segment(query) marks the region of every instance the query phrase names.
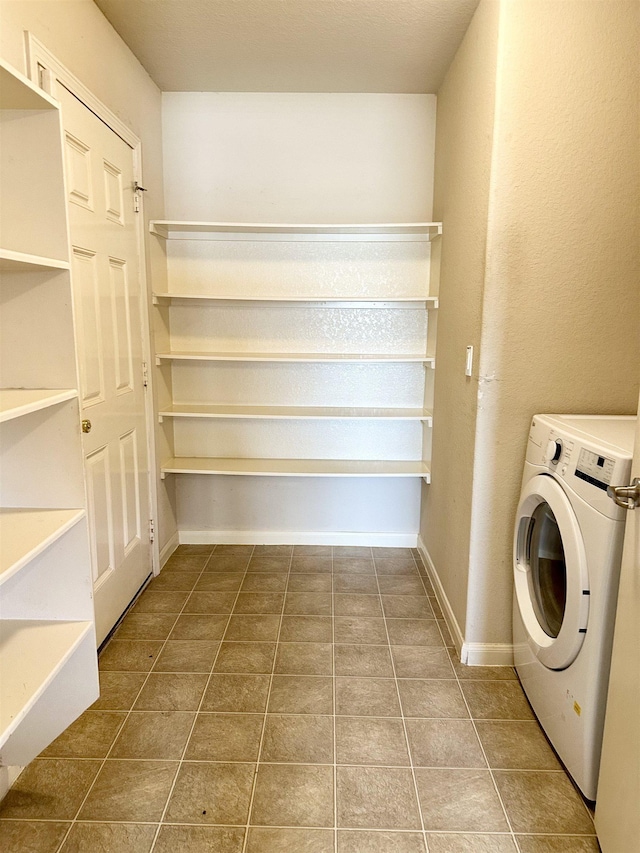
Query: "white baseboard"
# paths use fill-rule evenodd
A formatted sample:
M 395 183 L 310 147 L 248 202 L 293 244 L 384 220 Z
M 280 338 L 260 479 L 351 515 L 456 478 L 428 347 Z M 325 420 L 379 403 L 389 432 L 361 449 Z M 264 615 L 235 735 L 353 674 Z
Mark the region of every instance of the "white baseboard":
M 419 536 L 417 546 L 424 563 L 436 596 L 457 651 L 460 655 L 464 642 L 464 637 L 432 560 L 421 537 Z
M 471 666 L 514 666 L 513 644 L 492 644 L 464 643 L 462 648 L 461 657 L 461 662 Z
M 437 599 L 457 650 L 461 663 L 471 666 L 513 666 L 514 661 L 513 648 L 512 644 L 495 644 L 467 643 L 461 630 L 433 562 L 421 537 L 418 537 L 418 549 L 423 559 Z
M 170 539 L 169 539 L 160 552 L 160 569 L 164 566 L 180 543 L 179 535 L 177 531 Z
M 304 545 L 332 545 L 416 548 L 418 539 L 418 534 L 362 532 L 349 532 L 275 531 L 183 530 L 178 533 L 180 544 L 281 544 Z

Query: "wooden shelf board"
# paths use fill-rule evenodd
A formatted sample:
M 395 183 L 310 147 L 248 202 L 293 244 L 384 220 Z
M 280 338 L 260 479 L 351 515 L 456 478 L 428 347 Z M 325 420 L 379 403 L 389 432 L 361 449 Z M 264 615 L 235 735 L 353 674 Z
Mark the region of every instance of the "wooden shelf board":
M 88 621 L 76 622 L 58 621 L 0 620 L 0 669 L 2 676 L 0 683 L 0 747 L 5 743 L 71 657 L 88 633 L 93 632 L 93 623 Z
M 0 248 L 0 272 L 38 272 L 55 270 L 67 270 L 71 267 L 68 261 L 38 256 Z
M 22 508 L 0 508 L 0 586 L 17 572 L 61 537 L 86 515 L 83 509 L 68 509 L 62 510 Z
M 293 352 L 289 353 L 241 352 L 211 352 L 176 351 L 156 354 L 157 361 L 168 360 L 223 361 L 242 362 L 297 362 L 348 363 L 419 363 L 432 365 L 436 362 L 434 357 L 421 354 L 370 354 L 348 353 L 307 353 Z
M 51 97 L 32 83 L 29 79 L 0 59 L 0 109 L 15 110 L 35 110 L 58 109 L 58 103 Z
M 432 222 L 386 223 L 320 224 L 282 223 L 247 223 L 157 220 L 149 222 L 150 233 L 169 239 L 178 234 L 228 234 L 232 240 L 233 235 L 314 235 L 327 237 L 380 235 L 385 236 L 400 236 L 415 235 L 428 239 L 442 234 L 442 223 Z
M 172 406 L 159 412 L 159 418 L 201 418 L 216 419 L 223 418 L 246 419 L 314 419 L 400 420 L 425 421 L 431 423 L 432 415 L 430 411 L 418 408 L 337 407 L 275 406 L 208 405 L 202 404 L 191 405 L 184 404 L 173 404 Z
M 326 296 L 249 296 L 193 294 L 171 292 L 173 293 L 153 293 L 154 305 L 163 300 L 172 301 L 210 301 L 220 303 L 250 303 L 258 306 L 276 304 L 284 306 L 307 304 L 323 307 L 331 306 L 345 307 L 351 305 L 358 307 L 369 304 L 398 304 L 411 306 L 431 305 L 438 308 L 438 298 L 430 296 L 350 296 L 338 297 L 330 295 Z
M 178 457 L 166 461 L 161 468 L 161 475 L 186 473 L 216 475 L 264 476 L 351 477 L 406 477 L 429 478 L 430 472 L 427 464 L 420 461 L 337 460 L 321 459 L 274 459 L 240 458 Z
M 73 389 L 0 389 L 0 423 L 9 420 L 27 415 L 33 412 L 53 406 L 77 397 L 77 391 Z

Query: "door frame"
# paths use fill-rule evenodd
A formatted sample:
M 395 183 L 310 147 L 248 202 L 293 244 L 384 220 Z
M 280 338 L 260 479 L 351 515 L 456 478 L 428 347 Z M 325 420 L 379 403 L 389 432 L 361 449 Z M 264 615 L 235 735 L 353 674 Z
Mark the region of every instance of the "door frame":
M 55 98 L 57 81 L 67 89 L 132 149 L 134 178 L 143 187 L 142 166 L 142 145 L 140 139 L 30 32 L 25 30 L 26 65 L 28 76 L 31 81 Z M 139 193 L 139 212 L 136 218 L 136 235 L 138 254 L 138 286 L 142 304 L 141 319 L 142 350 L 147 366 L 147 392 L 145 396 L 146 443 L 148 456 L 149 508 L 147 523 L 152 519 L 155 528 L 151 548 L 152 570 L 154 577 L 160 573 L 159 539 L 157 530 L 158 516 L 158 500 L 156 470 L 156 447 L 154 423 L 154 391 L 152 373 L 150 321 L 149 310 L 150 305 L 146 257 L 144 198 Z

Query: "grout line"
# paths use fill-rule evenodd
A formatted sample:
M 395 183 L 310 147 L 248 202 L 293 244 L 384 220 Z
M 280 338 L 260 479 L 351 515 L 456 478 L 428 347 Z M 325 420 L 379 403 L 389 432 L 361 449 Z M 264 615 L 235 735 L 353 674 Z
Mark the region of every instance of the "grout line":
M 255 765 L 255 771 L 248 806 L 246 823 L 242 849 L 242 853 L 246 853 L 249 836 L 253 806 L 258 779 L 259 768 L 266 729 L 269 705 L 278 654 L 278 648 L 287 598 L 287 592 L 293 559 L 294 550 L 294 546 L 291 546 L 291 550 L 287 575 L 287 580 L 284 592 L 277 635 L 275 643 L 274 653 L 266 700 L 261 733 Z
M 133 701 L 106 754 L 102 760 L 97 772 L 93 780 L 79 806 L 68 828 L 57 849 L 60 850 L 65 843 L 76 821 L 109 757 L 119 737 L 131 715 L 134 706 L 148 682 L 156 664 L 166 645 L 172 632 L 180 617 L 189 598 L 189 594 L 180 612 L 175 615 L 174 623 L 166 638 L 163 642 L 151 667 L 146 673 L 144 680 Z M 205 560 L 199 576 L 203 574 L 208 563 L 215 549 L 213 547 L 210 553 Z M 114 637 L 112 637 L 106 647 L 113 641 Z
M 222 647 L 224 636 L 229 626 L 235 605 L 238 599 L 239 593 L 239 589 L 235 597 L 233 606 L 228 616 L 227 622 L 212 663 L 205 686 L 188 735 L 170 788 L 165 803 L 149 852 L 152 853 L 156 845 L 162 825 L 165 816 L 175 788 L 195 726 L 211 680 L 216 662 Z M 248 559 L 244 574 L 245 576 L 256 546 L 254 546 Z M 211 557 L 206 562 L 202 573 L 204 574 L 206 567 Z M 212 552 L 212 555 L 215 551 L 215 546 Z
M 385 630 L 387 637 L 387 646 L 392 668 L 397 697 L 401 713 L 401 718 L 405 742 L 416 801 L 424 845 L 426 853 L 430 853 L 420 800 L 413 761 L 399 688 L 394 658 L 391 649 L 391 645 L 386 616 L 383 605 L 382 599 L 382 595 L 379 590 L 380 604 Z M 379 588 L 377 569 L 376 571 L 376 582 Z M 374 558 L 374 569 L 375 567 L 375 556 Z

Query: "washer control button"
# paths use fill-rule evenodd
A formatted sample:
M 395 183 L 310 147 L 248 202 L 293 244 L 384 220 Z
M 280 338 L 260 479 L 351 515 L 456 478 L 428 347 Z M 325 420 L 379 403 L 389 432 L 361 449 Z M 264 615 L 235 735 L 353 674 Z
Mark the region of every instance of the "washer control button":
M 557 463 L 562 453 L 562 447 L 563 449 L 562 441 L 558 439 L 550 439 L 547 444 L 546 453 L 546 457 L 549 462 L 553 464 Z

